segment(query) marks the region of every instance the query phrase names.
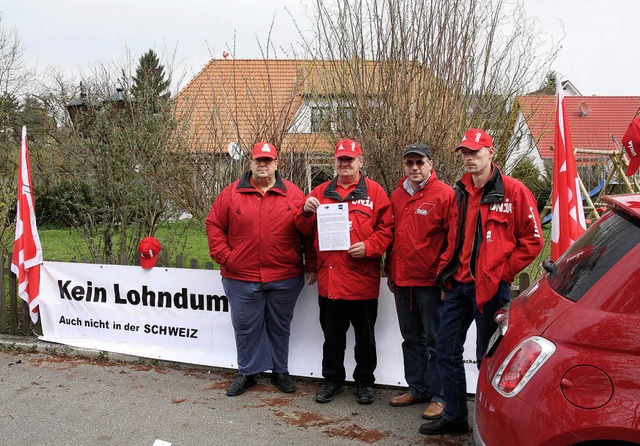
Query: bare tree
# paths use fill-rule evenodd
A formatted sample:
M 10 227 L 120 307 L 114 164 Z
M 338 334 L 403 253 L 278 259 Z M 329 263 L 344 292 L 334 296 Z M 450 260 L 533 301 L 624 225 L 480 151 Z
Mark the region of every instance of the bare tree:
M 258 141 L 269 141 L 279 149 L 278 167 L 281 175 L 302 186 L 305 181 L 305 155 L 308 151 L 303 136 L 291 131 L 296 122 L 295 115 L 302 101 L 302 89 L 305 78 L 304 68 L 308 61 L 297 61 L 270 59 L 265 55 L 264 59 L 238 61 L 234 59 L 212 59 L 196 78 L 176 97 L 176 108 L 178 119 L 188 127 L 191 166 L 193 174 L 192 181 L 177 186 L 175 198 L 201 220 L 205 218 L 215 197 L 226 186 L 240 177 L 243 171 L 248 170 L 248 161 L 252 147 Z
M 52 148 L 56 155 L 56 161 L 49 167 L 50 195 L 68 225 L 81 229 L 93 260 L 107 262 L 133 261 L 139 240 L 146 235 L 153 235 L 159 226 L 178 217 L 183 211 L 171 198 L 170 191 L 187 180 L 180 177 L 185 172 L 180 154 L 185 152 L 180 124 L 175 118 L 173 103 L 170 99 L 155 102 L 152 110 L 147 103 L 134 101 L 129 92 L 133 63 L 119 66 L 97 65 L 90 76 L 83 76 L 80 92 L 61 76 L 57 78 L 46 101 L 50 108 L 50 113 L 57 117 L 59 125 L 51 134 Z M 184 228 L 174 225 L 174 231 Z
M 3 93 L 8 93 L 16 95 L 22 94 L 30 82 L 32 73 L 26 67 L 23 57 L 23 48 L 21 42 L 20 36 L 17 29 L 7 29 L 4 24 L 2 16 L 0 13 L 0 91 Z
M 404 146 L 415 141 L 427 142 L 433 147 L 439 174 L 446 181 L 453 182 L 461 173 L 459 163 L 454 160 L 452 148 L 467 127 L 483 127 L 491 133 L 498 151 L 498 161 L 505 156 L 515 120 L 512 102 L 531 85 L 539 85 L 554 54 L 535 57 L 539 37 L 519 2 L 514 6 L 499 0 L 339 0 L 331 2 L 316 0 L 315 5 L 315 40 L 306 42 L 306 52 L 309 58 L 323 62 L 323 74 L 317 77 L 316 102 L 331 107 L 337 121 L 348 109 L 348 116 L 328 138 L 347 136 L 358 139 L 366 152 L 368 174 L 383 184 L 389 192 L 402 174 L 399 161 Z
M 0 248 L 9 249 L 13 236 L 13 212 L 15 208 L 16 194 L 15 190 L 20 132 L 18 129 L 23 105 L 23 97 L 32 75 L 30 71 L 26 69 L 23 58 L 23 49 L 18 31 L 14 29 L 6 29 L 0 13 Z

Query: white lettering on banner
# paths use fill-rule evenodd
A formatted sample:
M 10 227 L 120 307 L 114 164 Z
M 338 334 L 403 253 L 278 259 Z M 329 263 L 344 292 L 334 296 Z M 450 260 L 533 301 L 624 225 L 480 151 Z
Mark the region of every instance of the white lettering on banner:
M 134 266 L 99 265 L 74 263 L 44 262 L 42 270 L 40 311 L 43 331 L 42 340 L 79 347 L 156 359 L 227 368 L 237 368 L 237 357 L 234 332 L 219 271 L 153 267 L 150 271 Z M 289 363 L 289 372 L 296 376 L 321 377 L 322 343 L 323 335 L 318 321 L 317 286 L 304 286 L 297 302 L 291 328 Z M 378 360 L 376 383 L 395 386 L 405 386 L 402 353 L 402 339 L 398 326 L 394 298 L 386 286 L 381 286 L 378 317 L 375 326 Z M 468 392 L 474 393 L 478 375 L 475 354 L 475 328 L 468 333 L 464 356 Z M 345 367 L 349 376 L 356 365 L 352 354 L 346 354 Z M 346 352 L 353 352 L 354 346 L 353 332 L 348 330 Z
M 631 139 L 628 144 L 628 148 L 631 156 L 636 157 L 637 155 L 636 151 L 635 150 L 633 145 L 633 141 Z

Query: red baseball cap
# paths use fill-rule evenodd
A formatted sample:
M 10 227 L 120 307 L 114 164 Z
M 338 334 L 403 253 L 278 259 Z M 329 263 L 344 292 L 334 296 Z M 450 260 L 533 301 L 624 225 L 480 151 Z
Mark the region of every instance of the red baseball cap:
M 493 143 L 492 139 L 484 130 L 476 128 L 469 128 L 464 134 L 461 141 L 455 149 L 456 153 L 460 148 L 465 148 L 476 151 L 481 149 L 484 147 L 493 148 Z
M 363 154 L 359 143 L 352 139 L 344 139 L 339 141 L 336 145 L 336 150 L 334 158 L 344 157 L 355 158 Z
M 264 158 L 277 159 L 277 152 L 275 147 L 271 144 L 267 142 L 259 142 L 254 145 L 252 152 L 252 159 Z
M 622 139 L 622 144 L 629 158 L 629 162 L 628 167 L 625 173 L 626 176 L 630 176 L 636 173 L 640 165 L 640 117 L 632 121 Z
M 158 256 L 162 248 L 159 241 L 155 238 L 150 236 L 142 239 L 138 246 L 138 251 L 140 255 L 140 266 L 146 269 L 153 268 L 157 262 Z

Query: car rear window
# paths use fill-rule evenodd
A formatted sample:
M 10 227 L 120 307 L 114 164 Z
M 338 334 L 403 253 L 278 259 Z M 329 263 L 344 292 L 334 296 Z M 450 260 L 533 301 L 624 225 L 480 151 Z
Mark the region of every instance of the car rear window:
M 577 241 L 557 260 L 555 270 L 549 273 L 548 283 L 556 292 L 569 299 L 576 302 L 617 262 L 640 242 L 640 227 L 638 221 L 623 213 L 616 212 L 602 217 Z

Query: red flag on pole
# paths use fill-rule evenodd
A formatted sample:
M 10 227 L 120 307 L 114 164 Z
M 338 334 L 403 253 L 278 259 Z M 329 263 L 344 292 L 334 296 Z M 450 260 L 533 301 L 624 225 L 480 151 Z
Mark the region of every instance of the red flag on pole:
M 552 195 L 553 207 L 551 235 L 551 260 L 554 261 L 574 242 L 586 231 L 586 226 L 573 145 L 568 119 L 566 115 L 563 90 L 559 79 L 556 85 L 556 114 L 555 139 L 553 173 L 553 190 Z
M 19 296 L 29 304 L 31 319 L 34 323 L 38 321 L 38 308 L 40 284 L 40 266 L 42 262 L 42 250 L 37 230 L 31 176 L 30 164 L 26 134 L 26 127 L 22 128 L 22 141 L 18 172 L 17 207 L 16 229 L 11 269 L 18 278 L 18 286 Z

